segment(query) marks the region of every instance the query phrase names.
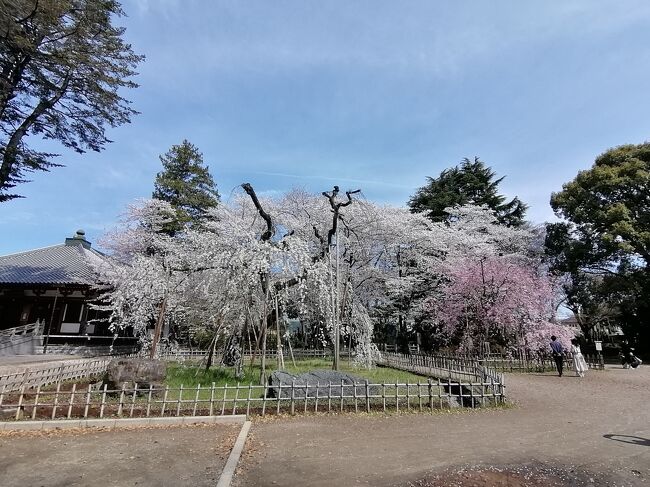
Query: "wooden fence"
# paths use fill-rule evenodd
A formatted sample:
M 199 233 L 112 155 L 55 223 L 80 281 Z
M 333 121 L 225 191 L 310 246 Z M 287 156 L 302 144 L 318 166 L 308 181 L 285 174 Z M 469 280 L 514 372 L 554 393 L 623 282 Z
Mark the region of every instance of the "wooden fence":
M 63 387 L 61 383 L 49 389 L 39 384 L 34 391 L 22 386 L 21 391 L 10 393 L 3 389 L 0 393 L 0 408 L 11 413 L 11 419 L 54 419 L 122 417 L 151 417 L 244 414 L 248 415 L 291 414 L 314 412 L 432 411 L 436 409 L 465 406 L 474 408 L 500 404 L 504 402 L 503 386 L 492 381 L 459 383 L 451 380 L 430 380 L 416 383 L 332 383 L 269 385 L 215 385 L 190 387 L 141 388 L 124 384 L 120 390 L 109 390 L 106 385 L 101 386 L 69 384 Z
M 157 357 L 163 360 L 168 360 L 172 361 L 181 360 L 199 360 L 207 356 L 208 350 L 187 349 L 181 349 L 160 351 Z M 334 353 L 330 350 L 296 349 L 292 351 L 294 358 L 298 359 L 321 358 L 331 358 Z M 276 358 L 278 353 L 274 350 L 266 350 L 266 356 L 267 360 Z M 261 353 L 252 353 L 247 350 L 244 354 L 244 358 L 250 358 L 254 356 L 259 357 Z M 286 348 L 283 353 L 285 359 L 292 357 L 290 351 Z M 348 357 L 348 351 L 341 350 L 341 356 Z M 217 360 L 221 357 L 220 353 L 214 355 Z
M 384 352 L 377 364 L 409 371 L 431 377 L 436 377 L 452 379 L 458 381 L 482 381 L 493 380 L 499 383 L 503 383 L 503 376 L 495 371 L 478 362 L 477 360 L 442 356 L 419 354 L 409 354 L 411 355 Z
M 30 389 L 32 388 L 88 377 L 97 376 L 103 374 L 106 370 L 111 357 L 95 359 L 86 359 L 70 360 L 62 362 L 41 364 L 31 364 L 20 371 L 8 373 L 0 376 L 0 390 L 7 392 Z
M 479 358 L 470 356 L 456 356 L 452 359 L 457 359 L 468 360 L 498 372 L 542 372 L 555 370 L 555 363 L 552 357 L 546 356 L 512 357 L 492 354 L 486 357 Z M 595 370 L 604 370 L 604 359 L 602 355 L 598 355 L 582 354 L 590 369 Z M 573 358 L 571 352 L 564 353 L 564 367 L 569 370 L 573 370 Z

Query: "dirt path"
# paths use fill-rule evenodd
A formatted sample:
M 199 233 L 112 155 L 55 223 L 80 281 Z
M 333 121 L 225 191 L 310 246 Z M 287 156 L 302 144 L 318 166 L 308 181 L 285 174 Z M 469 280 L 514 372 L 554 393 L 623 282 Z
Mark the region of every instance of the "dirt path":
M 190 487 L 215 486 L 241 425 L 197 425 L 193 426 L 158 428 L 134 428 L 129 430 L 97 431 L 88 430 L 30 433 L 0 434 L 0 486 L 5 487 L 36 487 L 40 486 L 57 487 L 88 486 Z
M 507 375 L 506 380 L 508 395 L 518 405 L 512 409 L 433 414 L 409 414 L 397 416 L 311 416 L 258 422 L 254 424 L 237 480 L 238 486 L 331 486 L 366 485 L 381 486 L 404 485 L 452 485 L 428 482 L 438 471 L 453 472 L 465 467 L 497 465 L 515 469 L 521 466 L 558 469 L 567 474 L 569 483 L 548 485 L 580 485 L 578 477 L 590 485 L 650 486 L 650 366 L 635 370 L 609 369 L 603 372 L 591 371 L 585 379 L 566 376 L 559 378 L 554 375 Z M 540 485 L 544 484 L 496 483 L 459 483 L 454 485 Z

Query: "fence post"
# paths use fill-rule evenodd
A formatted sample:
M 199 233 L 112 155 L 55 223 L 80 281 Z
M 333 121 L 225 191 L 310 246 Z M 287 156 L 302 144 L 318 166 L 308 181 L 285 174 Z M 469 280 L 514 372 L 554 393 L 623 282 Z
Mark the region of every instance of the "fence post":
M 150 411 L 152 398 L 153 388 L 153 384 L 150 384 L 148 395 L 146 411 L 146 417 L 148 418 L 150 415 Z
M 225 414 L 225 406 L 227 393 L 228 385 L 226 382 L 224 385 L 224 391 L 222 401 L 221 416 L 224 416 Z
M 24 384 L 21 386 L 19 398 L 18 405 L 16 410 L 15 419 L 16 420 L 20 419 L 20 417 L 22 409 L 23 398 L 24 398 L 25 385 Z
M 365 386 L 366 406 L 366 412 L 369 413 L 370 413 L 370 405 L 369 388 L 369 384 L 367 379 L 365 382 Z
M 52 410 L 52 414 L 51 419 L 55 419 L 56 411 L 58 403 L 60 387 L 60 382 L 58 382 L 56 388 L 54 401 Z
M 210 398 L 209 409 L 209 415 L 212 416 L 213 414 L 214 398 L 215 386 L 215 382 L 212 382 Z
M 70 393 L 70 403 L 68 406 L 68 420 L 72 414 L 72 405 L 74 402 L 74 394 L 77 389 L 77 383 L 75 382 L 72 386 L 72 390 Z
M 399 387 L 398 383 L 396 380 L 395 387 L 395 397 L 396 407 L 396 411 L 399 412 L 399 391 L 398 387 Z
M 307 381 L 305 384 L 305 398 L 304 409 L 304 413 L 307 413 L 308 401 L 308 389 L 309 385 Z
M 200 386 L 200 382 L 197 386 L 196 391 L 193 410 L 192 416 L 196 416 L 197 405 L 199 398 Z
M 232 415 L 236 414 L 237 402 L 238 398 L 238 394 L 240 386 L 240 384 L 241 383 L 237 382 L 236 389 L 235 397 L 233 403 Z
M 86 401 L 84 411 L 84 419 L 87 419 L 88 415 L 91 397 L 92 386 L 90 383 L 88 386 L 88 390 L 86 396 Z
M 331 407 L 332 389 L 332 385 L 331 381 L 329 381 L 328 392 L 328 413 L 332 412 L 331 411 Z
M 134 408 L 135 404 L 138 386 L 138 384 L 136 383 L 134 383 L 134 387 L 131 405 L 129 415 L 129 417 L 133 417 Z
M 31 416 L 33 421 L 35 419 L 39 398 L 40 393 L 41 389 L 41 385 L 40 384 L 37 386 L 37 390 L 32 411 L 32 415 Z
M 290 409 L 290 414 L 293 415 L 295 414 L 294 401 L 295 381 L 296 380 L 292 379 L 291 390 Z
M 121 391 L 117 414 L 120 418 L 122 415 L 124 398 L 126 385 L 126 382 L 123 382 Z
M 177 418 L 180 414 L 181 405 L 182 401 L 183 389 L 183 384 L 181 384 L 179 389 L 179 393 L 177 401 L 177 405 L 176 416 Z
M 252 384 L 253 383 L 249 382 L 248 392 L 247 399 L 246 404 L 247 402 L 246 417 L 248 418 L 250 414 L 250 404 L 251 400 Z
M 169 387 L 170 386 L 166 385 L 163 397 L 160 416 L 163 417 L 165 412 L 167 399 L 168 395 Z
M 262 416 L 265 416 L 265 412 L 267 399 L 268 393 L 268 387 L 269 387 L 267 383 L 266 383 L 262 385 L 263 389 L 262 408 Z
M 107 385 L 106 382 L 103 386 L 103 390 L 101 403 L 100 410 L 100 418 L 103 418 L 103 415 L 105 406 L 107 390 Z

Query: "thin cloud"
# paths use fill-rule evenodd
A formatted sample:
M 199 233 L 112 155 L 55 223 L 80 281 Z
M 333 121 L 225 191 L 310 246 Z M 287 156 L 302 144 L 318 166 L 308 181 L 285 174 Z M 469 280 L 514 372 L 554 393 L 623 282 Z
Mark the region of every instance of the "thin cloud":
M 365 179 L 358 179 L 338 177 L 330 177 L 315 175 L 307 175 L 283 173 L 277 172 L 256 171 L 251 174 L 266 175 L 266 176 L 283 177 L 297 179 L 320 180 L 339 182 L 357 183 L 364 184 L 393 187 L 407 189 L 412 189 L 412 185 L 406 185 L 381 181 Z

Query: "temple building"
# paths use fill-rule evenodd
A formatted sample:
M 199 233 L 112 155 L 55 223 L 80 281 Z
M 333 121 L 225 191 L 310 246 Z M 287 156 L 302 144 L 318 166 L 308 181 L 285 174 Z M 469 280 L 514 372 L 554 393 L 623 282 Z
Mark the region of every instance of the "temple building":
M 21 252 L 0 257 L 0 331 L 12 328 L 39 323 L 41 335 L 67 337 L 101 335 L 110 335 L 103 324 L 92 323 L 92 319 L 96 318 L 96 311 L 90 308 L 88 302 L 96 296 L 97 292 L 93 287 L 97 280 L 96 275 L 91 264 L 93 260 L 103 259 L 103 254 L 92 248 L 83 230 L 78 230 L 74 236 L 57 245 Z

